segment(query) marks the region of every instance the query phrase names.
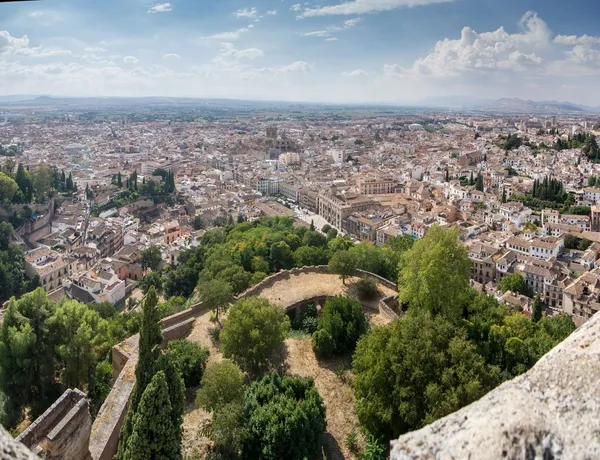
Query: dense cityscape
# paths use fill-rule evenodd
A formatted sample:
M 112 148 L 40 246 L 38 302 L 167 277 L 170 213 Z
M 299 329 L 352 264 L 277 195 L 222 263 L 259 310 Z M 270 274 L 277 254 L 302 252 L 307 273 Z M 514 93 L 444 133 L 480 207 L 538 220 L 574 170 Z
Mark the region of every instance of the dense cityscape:
M 600 113 L 600 5 L 597 1 L 491 0 L 180 0 L 140 1 L 0 0 L 0 460 L 587 460 L 600 458 Z
M 274 457 L 264 454 L 266 440 L 243 438 L 237 421 L 218 415 L 235 408 L 218 409 L 210 385 L 229 385 L 239 370 L 230 360 L 207 368 L 193 410 L 180 417 L 182 444 L 169 447 L 172 457 L 212 454 L 225 457 L 255 451 L 254 458 L 297 458 L 314 452 L 327 408 L 327 426 L 334 442 L 321 441 L 326 458 L 385 458 L 384 441 L 432 421 L 485 394 L 497 384 L 529 369 L 545 353 L 599 309 L 600 199 L 597 134 L 599 118 L 592 114 L 533 115 L 423 109 L 295 105 L 221 101 L 125 100 L 101 101 L 40 98 L 6 105 L 1 109 L 3 281 L 4 343 L 16 340 L 9 331 L 28 310 L 30 302 L 47 304 L 47 324 L 65 324 L 55 359 L 62 383 L 43 390 L 32 380 L 28 396 L 13 386 L 23 379 L 4 376 L 4 423 L 20 432 L 28 423 L 23 408 L 39 416 L 56 397 L 60 386 L 87 391 L 93 421 L 91 441 L 82 448 L 97 458 L 95 430 L 120 431 L 104 398 L 117 398 L 126 375 L 130 335 L 146 328 L 150 309 L 176 339 L 184 328 L 189 339 L 175 340 L 165 356 L 184 356 L 198 371 L 183 374 L 186 388 L 198 386 L 209 356 L 224 354 L 251 376 L 264 372 L 268 349 L 243 357 L 250 338 L 232 319 L 266 315 L 261 321 L 282 325 L 270 348 L 285 339 L 289 325 L 278 305 L 286 306 L 294 335 L 285 341 L 292 375 L 312 377 L 319 362 L 350 353 L 367 328 L 361 309 L 376 330 L 358 345 L 351 369 L 340 363 L 335 384 L 317 377 L 317 412 L 308 413 L 321 428 L 306 434 L 314 439 L 295 452 L 280 438 Z M 367 401 L 385 397 L 374 381 L 372 356 L 377 336 L 398 327 L 438 330 L 443 320 L 453 329 L 459 316 L 469 318 L 467 347 L 479 362 L 473 375 L 458 377 L 451 392 L 475 378 L 479 387 L 443 410 L 432 404 L 422 415 L 402 415 L 390 426 Z M 323 306 L 353 315 L 355 339 L 320 330 L 328 324 L 321 300 L 336 294 Z M 126 443 L 135 422 L 127 418 L 118 444 L 105 443 L 99 453 L 112 451 L 119 458 L 156 458 L 134 454 L 143 446 Z M 407 314 L 408 305 L 419 305 L 440 318 L 427 320 Z M 348 391 L 352 372 L 355 394 L 339 407 L 332 392 Z M 204 411 L 215 413 L 207 431 L 197 426 Z M 18 366 L 8 347 L 0 355 L 5 367 Z M 212 313 L 193 313 L 193 327 L 185 321 L 200 305 L 212 306 Z M 495 356 L 497 334 L 503 334 L 504 352 Z M 532 325 L 525 334 L 513 328 L 521 319 Z M 77 401 L 86 395 L 67 392 L 60 399 Z M 373 277 L 348 283 L 361 270 Z M 139 405 L 142 396 L 136 385 L 131 404 Z M 102 356 L 122 339 L 112 352 L 112 367 Z M 286 380 L 261 383 L 286 389 Z M 308 353 L 314 357 L 302 365 L 296 361 Z M 209 430 L 220 423 L 230 434 Z M 288 283 L 278 277 L 293 267 Z M 78 340 L 91 341 L 93 347 L 81 349 Z M 33 437 L 31 425 L 18 439 Z M 482 326 L 493 310 L 498 318 Z M 11 398 L 21 398 L 11 414 Z M 235 298 L 239 300 L 233 309 L 224 308 Z M 73 359 L 87 370 L 73 368 Z

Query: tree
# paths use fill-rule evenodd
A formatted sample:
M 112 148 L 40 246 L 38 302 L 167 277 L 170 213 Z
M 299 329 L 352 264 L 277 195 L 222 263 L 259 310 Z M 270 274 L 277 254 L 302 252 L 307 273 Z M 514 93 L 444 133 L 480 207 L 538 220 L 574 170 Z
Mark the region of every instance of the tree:
M 191 387 L 196 386 L 200 383 L 209 355 L 209 350 L 197 344 L 184 339 L 180 340 L 174 340 L 169 342 L 167 348 L 167 356 L 180 371 L 186 387 Z
M 69 172 L 69 175 L 66 181 L 66 190 L 69 191 L 73 191 L 74 187 L 73 177 L 72 176 L 72 172 Z
M 33 195 L 33 188 L 30 176 L 26 171 L 21 162 L 18 166 L 16 175 L 15 180 L 23 196 L 23 201 L 26 203 L 30 203 L 32 199 Z
M 532 315 L 531 317 L 532 321 L 536 322 L 540 321 L 543 315 L 543 304 L 539 296 L 536 296 L 533 303 L 532 311 Z
M 475 185 L 475 181 L 474 179 L 473 172 L 471 172 L 469 181 L 469 185 L 471 186 Z
M 159 371 L 153 377 L 144 391 L 139 404 L 139 408 L 133 418 L 133 428 L 123 455 L 123 460 L 154 459 L 181 459 L 181 443 L 176 434 L 176 427 L 173 426 L 171 417 L 172 409 L 165 372 Z
M 311 220 L 311 222 L 309 230 L 311 231 L 315 231 L 315 229 L 314 220 Z
M 328 253 L 326 249 L 322 247 L 306 246 L 301 246 L 292 254 L 296 267 L 313 266 L 322 265 L 327 264 L 328 260 Z
M 142 303 L 142 322 L 140 333 L 138 351 L 138 360 L 135 371 L 136 377 L 136 381 L 128 411 L 120 433 L 118 450 L 116 456 L 117 459 L 122 460 L 126 459 L 128 444 L 134 425 L 134 418 L 143 394 L 155 374 L 156 364 L 160 355 L 160 349 L 158 348 L 162 342 L 162 335 L 159 323 L 159 316 L 157 306 L 158 300 L 155 288 L 151 286 Z
M 4 173 L 0 171 L 0 203 L 7 204 L 11 203 L 15 195 L 19 191 L 19 187 L 15 181 L 15 180 L 8 176 Z
M 304 246 L 327 247 L 327 237 L 315 230 L 316 231 L 310 231 L 306 232 L 302 239 L 302 245 Z
M 322 228 L 322 232 L 326 234 L 327 234 L 330 229 L 332 228 L 329 224 L 325 224 Z
M 476 182 L 475 185 L 475 189 L 482 192 L 484 191 L 484 187 L 483 178 L 482 174 L 479 172 L 477 176 Z
M 386 246 L 399 253 L 401 253 L 409 249 L 414 245 L 415 239 L 409 235 L 405 234 L 389 238 L 386 242 Z
M 112 365 L 107 361 L 100 361 L 96 366 L 95 371 L 91 378 L 88 393 L 91 404 L 90 411 L 93 417 L 97 415 L 101 407 L 112 388 Z
M 449 182 L 450 178 L 449 180 L 449 171 L 446 167 L 445 174 L 445 182 Z
M 290 321 L 282 308 L 271 305 L 267 300 L 256 297 L 249 297 L 241 300 L 231 307 L 220 335 L 221 344 L 224 356 L 231 359 L 243 369 L 250 372 L 256 372 L 265 366 L 272 351 L 282 344 L 290 327 Z
M 203 228 L 204 228 L 204 223 L 202 218 L 200 215 L 196 215 L 193 220 L 192 225 L 194 229 L 195 230 L 199 230 Z
M 524 279 L 521 275 L 517 273 L 513 273 L 513 274 L 503 277 L 498 285 L 502 293 L 509 291 L 531 297 L 531 289 L 527 285 Z
M 109 341 L 108 324 L 96 311 L 76 301 L 63 300 L 56 307 L 52 317 L 49 321 L 49 326 L 54 336 L 53 343 L 57 343 L 56 354 L 62 368 L 61 380 L 64 385 L 70 388 L 85 388 L 89 381 L 98 361 L 109 351 L 111 345 Z
M 334 354 L 352 353 L 360 336 L 366 332 L 368 328 L 368 323 L 362 310 L 362 306 L 358 300 L 347 296 L 336 296 L 327 300 L 318 321 L 318 328 L 313 336 L 319 336 L 325 331 L 327 336 L 331 337 L 333 345 L 333 350 L 328 346 L 324 349 L 319 348 L 319 338 L 313 339 L 313 349 L 319 357 L 327 358 Z
M 266 460 L 293 459 L 314 458 L 319 445 L 319 440 L 326 428 L 326 411 L 321 397 L 314 386 L 313 380 L 308 378 L 283 377 L 277 374 L 268 374 L 251 385 L 244 397 L 244 411 L 247 421 L 247 440 L 244 447 L 245 458 L 258 458 Z
M 291 268 L 293 264 L 293 260 L 290 246 L 283 241 L 278 241 L 280 242 L 273 243 L 270 248 L 270 257 L 274 272 L 283 269 Z
M 25 407 L 32 407 L 31 415 L 34 419 L 42 413 L 60 392 L 55 377 L 56 363 L 51 337 L 50 322 L 55 306 L 48 298 L 43 289 L 39 288 L 35 291 L 25 295 L 18 300 L 12 299 L 4 314 L 0 336 L 0 390 L 7 397 L 6 408 L 9 416 L 8 428 L 17 424 Z
M 154 245 L 146 249 L 141 252 L 141 261 L 143 270 L 149 269 L 153 270 L 157 270 L 160 265 L 162 261 L 162 256 L 159 246 Z
M 330 273 L 338 274 L 342 280 L 343 284 L 346 285 L 346 278 L 354 276 L 356 269 L 356 264 L 354 259 L 351 255 L 347 250 L 343 250 L 335 253 L 330 260 L 328 265 Z
M 564 237 L 564 242 L 565 248 L 570 249 L 577 249 L 579 241 L 579 239 L 573 235 L 569 233 L 566 233 Z
M 230 403 L 242 403 L 244 392 L 244 375 L 237 365 L 228 360 L 223 360 L 208 367 L 201 380 L 201 386 L 196 395 L 196 406 L 209 412 L 213 412 L 217 411 Z
M 338 233 L 337 229 L 333 228 L 332 228 L 328 230 L 327 235 L 327 240 L 330 241 L 336 238 L 338 234 Z
M 116 185 L 120 188 L 122 188 L 123 185 L 122 180 L 121 172 L 119 171 L 117 175 Z
M 53 180 L 53 171 L 49 166 L 45 165 L 40 165 L 34 169 L 31 173 L 32 176 L 33 186 L 37 200 L 42 200 L 46 199 L 50 192 L 52 186 Z
M 503 187 L 501 201 L 502 203 L 506 203 L 507 202 L 506 189 L 504 188 Z
M 350 236 L 337 236 L 337 237 L 333 239 L 328 242 L 328 246 L 332 253 L 339 252 L 337 251 L 347 250 L 352 247 L 354 244 Z
M 400 256 L 401 266 L 398 285 L 400 303 L 408 303 L 411 307 L 428 310 L 434 314 L 442 314 L 450 318 L 456 318 L 460 317 L 467 292 L 470 285 L 470 262 L 467 251 L 458 238 L 458 231 L 454 228 L 445 230 L 435 224 L 430 228 L 425 237 L 415 242 L 412 248 L 406 251 Z
M 596 185 L 597 179 L 595 176 L 590 176 L 588 179 L 588 186 L 590 187 L 594 187 Z
M 198 285 L 198 290 L 201 303 L 202 302 L 214 310 L 217 322 L 219 321 L 219 311 L 227 306 L 233 297 L 233 293 L 231 285 L 222 279 L 214 279 L 206 281 L 201 280 Z
M 421 427 L 478 399 L 500 382 L 500 373 L 496 367 L 487 365 L 471 343 L 465 338 L 463 333 L 444 318 L 432 316 L 428 311 L 410 310 L 401 320 L 373 330 L 359 340 L 353 359 L 353 366 L 356 376 L 354 384 L 357 414 L 362 426 L 375 436 L 390 440 L 401 434 Z
M 203 425 L 201 433 L 213 441 L 212 451 L 216 454 L 216 458 L 233 459 L 242 458 L 243 448 L 248 436 L 246 426 L 246 420 L 244 414 L 244 408 L 242 402 L 229 402 L 213 412 L 211 420 Z

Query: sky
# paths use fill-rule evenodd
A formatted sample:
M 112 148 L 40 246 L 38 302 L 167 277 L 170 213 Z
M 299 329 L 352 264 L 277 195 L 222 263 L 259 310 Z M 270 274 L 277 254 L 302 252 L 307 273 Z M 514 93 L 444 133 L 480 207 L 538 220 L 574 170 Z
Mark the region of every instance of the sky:
M 596 0 L 347 0 L 310 0 L 299 3 L 293 0 L 84 0 L 42 0 L 38 2 L 0 3 L 0 95 L 39 94 L 62 96 L 168 96 L 353 103 L 412 103 L 456 95 L 480 98 L 518 97 L 523 99 L 568 101 L 600 106 L 600 2 Z

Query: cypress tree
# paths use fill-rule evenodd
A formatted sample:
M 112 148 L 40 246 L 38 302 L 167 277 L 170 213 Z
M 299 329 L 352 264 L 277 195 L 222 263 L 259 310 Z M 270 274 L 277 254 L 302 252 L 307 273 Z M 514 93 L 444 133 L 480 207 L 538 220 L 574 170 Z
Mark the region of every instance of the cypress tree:
M 172 410 L 166 376 L 164 371 L 159 371 L 154 376 L 143 393 L 138 410 L 133 419 L 133 429 L 124 452 L 123 459 L 128 460 L 155 459 L 181 459 L 181 442 L 177 438 L 171 416 Z
M 480 172 L 478 174 L 475 186 L 476 190 L 484 192 L 483 191 L 484 189 L 483 178 Z
M 506 203 L 507 200 L 506 195 L 506 189 L 503 189 L 501 202 L 504 203 Z
M 117 185 L 120 187 L 122 187 L 122 181 L 121 172 L 118 172 L 117 177 Z
M 172 360 L 167 354 L 163 353 L 160 357 L 157 367 L 157 371 L 163 371 L 165 375 L 169 391 L 169 396 L 171 407 L 171 423 L 179 446 L 181 449 L 182 434 L 182 426 L 185 407 L 185 385 L 180 370 L 174 364 Z M 181 458 L 181 450 L 179 448 L 178 458 Z
M 542 317 L 543 309 L 543 305 L 541 300 L 538 295 L 536 297 L 533 304 L 532 310 L 532 314 L 531 318 L 533 322 L 538 322 Z
M 125 460 L 124 456 L 128 441 L 133 429 L 133 423 L 140 401 L 145 390 L 153 377 L 156 367 L 156 362 L 160 355 L 160 351 L 159 347 L 162 342 L 162 336 L 159 321 L 159 313 L 156 307 L 158 302 L 155 287 L 151 286 L 148 291 L 142 305 L 142 323 L 140 331 L 139 343 L 138 360 L 135 371 L 136 377 L 136 381 L 127 415 L 120 432 L 119 445 L 115 459 Z
M 473 172 L 471 172 L 469 181 L 469 185 L 473 186 L 475 183 L 474 179 Z

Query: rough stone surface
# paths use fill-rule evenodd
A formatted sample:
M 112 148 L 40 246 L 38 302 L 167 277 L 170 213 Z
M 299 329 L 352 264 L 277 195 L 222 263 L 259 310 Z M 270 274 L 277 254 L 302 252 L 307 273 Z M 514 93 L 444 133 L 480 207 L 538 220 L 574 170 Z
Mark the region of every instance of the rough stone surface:
M 392 443 L 391 459 L 515 459 L 600 459 L 600 315 L 597 314 L 562 343 L 549 352 L 527 373 L 505 383 L 474 403 L 417 431 L 405 434 Z
M 14 440 L 8 432 L 0 425 L 0 460 L 38 460 L 38 458 L 22 444 Z

